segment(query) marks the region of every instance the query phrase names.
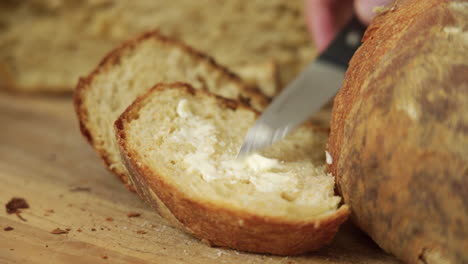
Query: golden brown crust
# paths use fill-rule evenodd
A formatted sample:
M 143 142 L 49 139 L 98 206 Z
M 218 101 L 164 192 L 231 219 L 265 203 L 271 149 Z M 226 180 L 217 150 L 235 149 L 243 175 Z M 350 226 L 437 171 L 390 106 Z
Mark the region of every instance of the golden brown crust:
M 79 121 L 80 130 L 89 143 L 91 144 L 101 157 L 106 167 L 112 172 L 117 175 L 128 188 L 133 191 L 132 185 L 127 176 L 125 171 L 121 171 L 119 168 L 111 167 L 112 162 L 110 159 L 110 154 L 96 142 L 93 137 L 93 132 L 87 119 L 88 114 L 86 105 L 83 103 L 84 95 L 91 85 L 96 76 L 108 70 L 108 68 L 119 63 L 120 59 L 142 42 L 148 39 L 154 38 L 160 41 L 180 48 L 198 60 L 205 61 L 213 68 L 221 72 L 232 81 L 238 84 L 242 91 L 241 92 L 247 96 L 238 99 L 248 103 L 253 99 L 257 105 L 266 106 L 268 102 L 267 98 L 260 93 L 259 91 L 247 86 L 241 81 L 239 77 L 224 67 L 218 64 L 210 57 L 181 42 L 170 39 L 162 35 L 157 31 L 150 31 L 123 43 L 118 47 L 110 52 L 99 64 L 96 69 L 87 76 L 80 79 L 74 93 L 74 105 Z
M 344 129 L 344 124 L 351 109 L 360 97 L 361 88 L 373 73 L 375 68 L 381 64 L 384 56 L 396 46 L 401 39 L 402 35 L 409 26 L 414 23 L 414 19 L 428 10 L 448 2 L 443 0 L 429 0 L 421 4 L 416 1 L 395 1 L 393 5 L 387 8 L 387 11 L 376 17 L 368 28 L 362 40 L 363 44 L 353 57 L 351 61 L 343 84 L 340 90 L 339 95 L 335 97 L 333 111 L 332 110 L 333 120 L 331 127 L 332 132 L 329 141 L 329 152 L 334 157 L 336 162 L 329 166 L 329 170 L 336 176 L 336 165 L 339 159 L 339 153 L 342 145 Z
M 468 1 L 414 0 L 397 1 L 384 13 L 378 16 L 369 27 L 363 39 L 364 43 L 352 59 L 342 88 L 335 99 L 334 104 L 328 150 L 334 162 L 327 168 L 337 179 L 338 188 L 352 211 L 352 219 L 376 241 L 382 248 L 408 263 L 468 263 L 468 234 L 466 230 L 468 223 L 468 199 L 466 195 L 468 187 L 468 147 L 468 105 L 466 99 L 468 95 L 468 56 L 466 40 Z
M 347 205 L 342 206 L 334 214 L 309 221 L 290 221 L 279 218 L 259 216 L 254 214 L 220 206 L 215 203 L 204 203 L 190 198 L 147 167 L 139 162 L 135 152 L 128 147 L 126 140 L 126 123 L 134 118 L 142 104 L 156 89 L 165 89 L 165 86 L 156 86 L 146 94 L 137 99 L 121 116 L 115 123 L 116 133 L 123 160 L 130 173 L 130 177 L 135 185 L 137 193 L 149 204 L 158 209 L 163 216 L 180 228 L 213 246 L 222 246 L 250 252 L 267 253 L 282 255 L 295 255 L 318 249 L 331 241 L 341 224 L 347 219 L 349 212 Z M 218 96 L 218 103 L 230 107 L 250 107 Z M 192 93 L 196 90 L 185 84 L 174 84 L 172 88 L 177 87 Z

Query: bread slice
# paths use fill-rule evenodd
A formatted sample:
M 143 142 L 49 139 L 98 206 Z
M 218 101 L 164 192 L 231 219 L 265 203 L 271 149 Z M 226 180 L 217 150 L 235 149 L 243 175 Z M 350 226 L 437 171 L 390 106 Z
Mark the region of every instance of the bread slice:
M 262 1 L 228 0 L 224 1 L 212 0 L 182 0 L 160 1 L 147 0 L 129 1 L 105 0 L 30 0 L 26 1 L 2 0 L 0 4 L 0 69 L 0 88 L 8 88 L 24 92 L 38 92 L 43 91 L 56 92 L 71 91 L 78 81 L 78 77 L 89 73 L 106 53 L 127 38 L 152 30 L 158 29 L 164 34 L 188 44 L 212 56 L 220 63 L 232 69 L 251 69 L 255 65 L 267 64 L 274 60 L 278 65 L 281 76 L 275 75 L 267 68 L 260 67 L 253 73 L 263 77 L 267 76 L 272 81 L 262 82 L 259 86 L 269 91 L 278 91 L 280 84 L 274 81 L 280 77 L 284 84 L 306 63 L 316 54 L 306 29 L 301 0 L 276 0 Z
M 262 109 L 268 101 L 261 93 L 250 89 L 236 76 L 217 64 L 210 58 L 182 43 L 167 38 L 156 32 L 148 32 L 134 39 L 126 42 L 109 54 L 90 75 L 80 80 L 75 93 L 75 106 L 78 116 L 82 133 L 101 156 L 108 168 L 119 176 L 127 186 L 131 187 L 125 168 L 121 162 L 113 130 L 113 123 L 118 117 L 133 100 L 159 82 L 173 82 L 177 81 L 188 82 L 198 89 L 205 89 L 225 97 L 249 101 L 257 109 Z
M 340 197 L 334 195 L 334 178 L 325 172 L 324 152 L 327 133 L 315 131 L 309 126 L 301 127 L 289 137 L 263 152 L 238 160 L 236 155 L 246 133 L 257 117 L 257 112 L 242 103 L 218 97 L 206 91 L 194 89 L 185 83 L 157 84 L 147 93 L 137 99 L 120 117 L 115 123 L 116 133 L 124 162 L 136 187 L 138 194 L 177 226 L 212 245 L 229 247 L 245 251 L 286 255 L 298 254 L 317 249 L 331 241 L 339 226 L 347 219 L 349 212 L 347 205 L 340 206 Z
M 264 95 L 269 97 L 273 97 L 279 92 L 280 82 L 280 76 L 278 66 L 273 60 L 269 62 L 260 64 L 252 64 L 232 69 L 235 72 L 241 77 L 243 81 L 247 83 L 253 87 L 258 87 Z

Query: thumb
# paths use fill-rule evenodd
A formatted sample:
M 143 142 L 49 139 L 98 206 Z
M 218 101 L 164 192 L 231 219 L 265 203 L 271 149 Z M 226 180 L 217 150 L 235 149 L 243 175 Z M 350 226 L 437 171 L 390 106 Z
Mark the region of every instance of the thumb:
M 374 11 L 374 8 L 380 6 L 384 6 L 388 5 L 393 1 L 391 0 L 355 0 L 354 5 L 355 3 L 355 7 L 356 13 L 359 18 L 363 23 L 368 24 L 369 24 L 376 14 Z

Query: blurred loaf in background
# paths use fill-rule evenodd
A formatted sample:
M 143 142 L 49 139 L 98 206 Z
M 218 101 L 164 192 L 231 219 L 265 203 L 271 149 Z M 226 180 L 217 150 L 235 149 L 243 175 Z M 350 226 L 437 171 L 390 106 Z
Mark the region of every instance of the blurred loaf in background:
M 162 34 L 180 40 L 210 55 L 221 64 L 237 73 L 250 84 L 259 87 L 267 96 L 273 96 L 278 92 L 279 88 L 293 78 L 304 65 L 314 57 L 315 51 L 306 28 L 301 0 L 257 0 L 253 1 L 237 0 L 218 1 L 214 0 L 179 0 L 163 1 L 141 0 L 136 1 L 94 0 L 31 0 L 25 1 L 3 0 L 0 3 L 0 88 L 29 93 L 44 92 L 60 93 L 71 92 L 79 77 L 88 74 L 107 52 L 124 40 L 148 30 L 159 29 Z

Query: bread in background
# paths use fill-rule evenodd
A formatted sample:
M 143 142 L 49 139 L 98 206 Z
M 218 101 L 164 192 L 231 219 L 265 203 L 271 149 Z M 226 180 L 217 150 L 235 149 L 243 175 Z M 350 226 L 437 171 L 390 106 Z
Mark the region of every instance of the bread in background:
M 315 52 L 306 29 L 301 0 L 257 0 L 253 1 L 237 0 L 220 1 L 214 0 L 177 0 L 165 1 L 143 0 L 134 1 L 126 0 L 35 0 L 25 1 L 3 0 L 0 4 L 0 87 L 23 92 L 69 92 L 75 86 L 79 76 L 87 75 L 108 51 L 124 40 L 148 30 L 158 29 L 164 34 L 176 39 L 182 40 L 192 46 L 212 56 L 221 64 L 233 69 L 248 80 L 261 88 L 266 94 L 271 96 L 277 93 L 280 87 L 286 83 L 314 56 Z M 277 64 L 278 70 L 272 71 L 270 67 L 258 67 L 258 65 Z

